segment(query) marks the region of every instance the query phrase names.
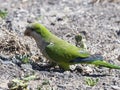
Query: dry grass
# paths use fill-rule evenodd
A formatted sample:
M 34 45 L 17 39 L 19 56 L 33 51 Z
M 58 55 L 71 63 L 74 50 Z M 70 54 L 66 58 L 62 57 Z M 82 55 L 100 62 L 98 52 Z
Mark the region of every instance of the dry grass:
M 21 54 L 19 55 L 28 54 L 30 51 L 30 47 L 29 49 L 28 45 L 25 44 L 21 41 L 20 36 L 19 38 L 17 34 L 13 32 L 9 32 L 8 30 L 4 29 L 3 30 L 4 34 L 4 38 L 3 36 L 0 40 L 0 50 L 1 52 L 0 53 L 3 54 L 7 55 L 12 56 L 16 54 Z M 24 39 L 23 40 L 24 42 Z

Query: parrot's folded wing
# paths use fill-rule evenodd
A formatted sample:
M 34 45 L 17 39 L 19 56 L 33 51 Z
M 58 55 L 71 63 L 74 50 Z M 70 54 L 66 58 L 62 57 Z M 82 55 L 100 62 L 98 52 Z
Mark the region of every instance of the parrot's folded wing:
M 94 61 L 98 60 L 103 61 L 103 57 L 101 55 L 95 54 L 96 55 L 92 55 L 86 58 L 81 58 L 79 57 L 75 59 L 70 61 L 70 63 L 89 63 L 89 64 L 93 62 Z

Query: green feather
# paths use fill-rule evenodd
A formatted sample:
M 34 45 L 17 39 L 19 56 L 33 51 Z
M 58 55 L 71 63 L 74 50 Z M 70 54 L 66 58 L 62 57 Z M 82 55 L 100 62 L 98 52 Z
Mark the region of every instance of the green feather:
M 98 66 L 106 67 L 112 69 L 120 69 L 120 66 L 114 65 L 104 61 L 95 60 L 97 61 L 93 61 L 91 64 Z
M 29 36 L 33 36 L 33 39 L 34 37 L 38 45 L 38 47 L 41 49 L 45 49 L 42 51 L 44 56 L 51 61 L 54 62 L 64 69 L 67 70 L 69 69 L 69 65 L 73 64 L 82 63 L 92 64 L 105 67 L 115 69 L 120 69 L 120 67 L 115 65 L 110 64 L 106 62 L 101 59 L 101 56 L 93 57 L 96 55 L 92 55 L 92 57 L 87 50 L 83 48 L 79 48 L 74 45 L 71 44 L 59 38 L 50 32 L 47 28 L 42 25 L 38 23 L 33 23 L 28 26 L 26 32 L 25 30 L 25 34 Z M 42 44 L 44 45 L 42 45 L 38 42 L 42 42 Z M 36 33 L 35 35 L 33 34 Z M 41 47 L 43 46 L 44 48 Z M 42 41 L 41 40 L 42 38 Z

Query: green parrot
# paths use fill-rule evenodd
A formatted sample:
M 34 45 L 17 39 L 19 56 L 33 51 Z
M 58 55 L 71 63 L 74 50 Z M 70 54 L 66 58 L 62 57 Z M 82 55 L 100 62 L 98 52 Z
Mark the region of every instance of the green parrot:
M 37 44 L 37 45 L 44 57 L 45 57 L 52 62 L 56 63 L 58 65 L 65 70 L 69 70 L 70 69 L 69 67 L 70 65 L 79 64 L 93 64 L 93 65 L 106 67 L 112 69 L 120 69 L 120 66 L 114 65 L 111 64 L 106 62 L 107 61 L 103 61 L 103 57 L 100 55 L 90 55 L 88 51 L 85 51 L 87 50 L 83 48 L 77 47 L 76 46 L 69 43 L 59 38 L 53 34 L 44 26 L 39 23 L 35 22 L 36 23 L 32 23 L 27 26 L 25 31 L 24 34 L 28 36 L 32 36 L 35 40 Z

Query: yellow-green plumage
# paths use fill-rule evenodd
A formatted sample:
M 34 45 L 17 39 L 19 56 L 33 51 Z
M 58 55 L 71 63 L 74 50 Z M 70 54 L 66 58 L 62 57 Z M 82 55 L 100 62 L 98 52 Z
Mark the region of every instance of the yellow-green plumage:
M 97 55 L 95 58 L 95 55 L 91 55 L 83 48 L 79 48 L 59 38 L 46 29 L 44 26 L 38 23 L 34 23 L 30 24 L 27 28 L 25 32 L 25 35 L 32 36 L 35 40 L 38 46 L 45 57 L 51 61 L 54 62 L 66 70 L 70 69 L 69 68 L 69 65 L 74 64 L 81 63 L 85 63 L 90 64 L 99 65 L 110 68 L 119 69 L 120 69 L 120 67 L 118 66 L 115 67 L 115 65 L 109 64 L 105 65 L 105 63 L 102 63 L 103 61 L 101 57 L 102 56 Z M 99 63 L 96 63 L 97 62 Z

